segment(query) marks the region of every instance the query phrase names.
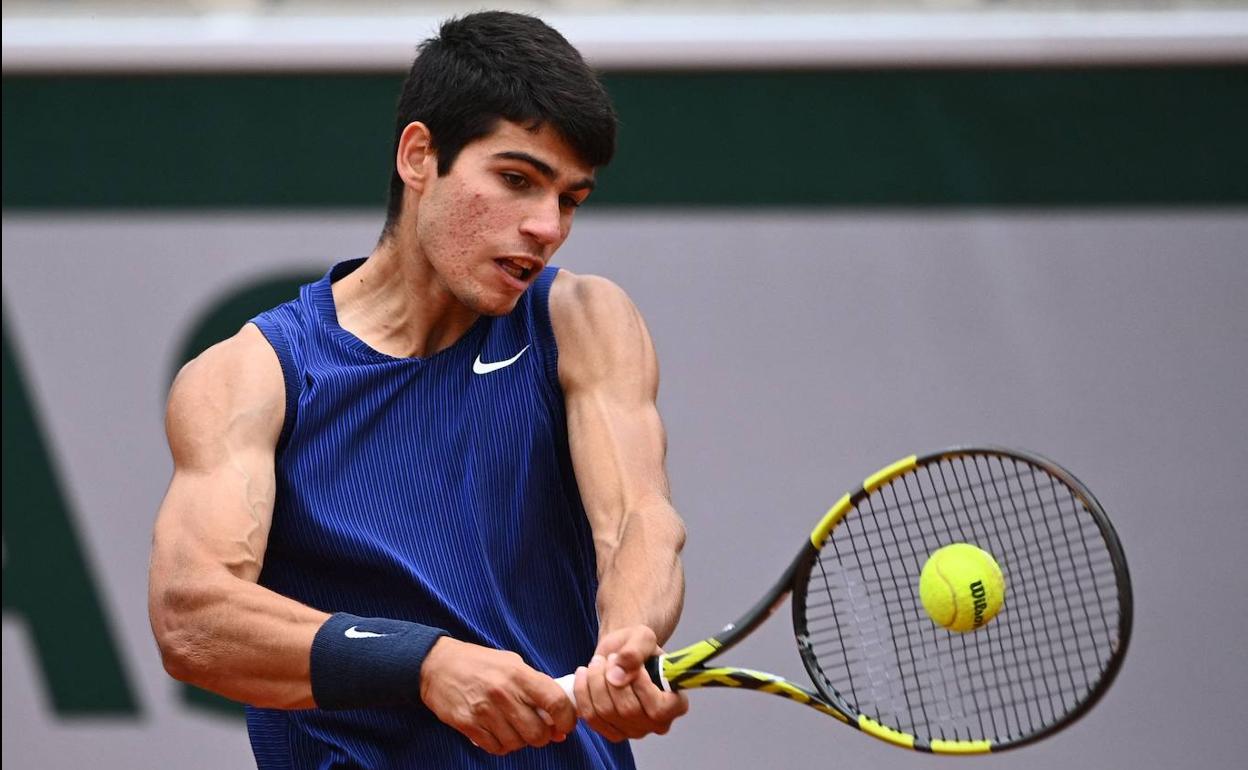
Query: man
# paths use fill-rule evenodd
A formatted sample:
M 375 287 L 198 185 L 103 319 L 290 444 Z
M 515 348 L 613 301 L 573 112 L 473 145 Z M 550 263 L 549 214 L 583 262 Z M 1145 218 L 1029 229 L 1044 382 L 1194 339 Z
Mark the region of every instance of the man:
M 683 526 L 668 501 L 663 428 L 656 409 L 657 363 L 645 325 L 625 293 L 608 281 L 546 267 L 614 149 L 615 114 L 601 85 L 567 41 L 536 18 L 491 11 L 452 21 L 421 48 L 399 99 L 390 205 L 382 238 L 368 259 L 347 262 L 185 366 L 172 387 L 166 420 L 175 473 L 155 525 L 148 605 L 166 669 L 175 677 L 249 704 L 248 731 L 260 767 L 554 767 L 631 768 L 627 739 L 666 731 L 688 702 L 651 684 L 641 665 L 673 631 L 681 608 Z M 575 707 L 551 676 L 576 670 Z

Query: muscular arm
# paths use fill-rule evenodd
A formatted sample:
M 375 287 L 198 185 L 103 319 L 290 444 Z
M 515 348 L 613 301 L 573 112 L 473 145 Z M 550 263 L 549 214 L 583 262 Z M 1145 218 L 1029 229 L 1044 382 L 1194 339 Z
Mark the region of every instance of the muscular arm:
M 666 440 L 657 408 L 658 368 L 653 345 L 641 316 L 623 291 L 603 278 L 577 276 L 564 271 L 555 279 L 550 298 L 552 322 L 559 347 L 559 376 L 565 397 L 571 454 L 578 483 L 595 542 L 599 582 L 597 600 L 601 639 L 592 662 L 576 683 L 578 709 L 594 728 L 613 740 L 664 731 L 687 707 L 683 697 L 659 692 L 640 669 L 645 658 L 656 653 L 676 627 L 683 602 L 683 572 L 679 556 L 685 537 L 684 525 L 670 504 L 665 462 Z
M 565 395 L 571 453 L 578 483 L 595 540 L 599 579 L 598 606 L 602 636 L 627 626 L 643 625 L 653 629 L 660 645 L 673 632 L 683 603 L 683 575 L 679 555 L 685 539 L 683 524 L 670 504 L 665 466 L 666 438 L 657 408 L 658 366 L 653 344 L 640 314 L 624 292 L 606 280 L 591 276 L 576 276 L 563 271 L 551 289 L 551 315 L 560 351 L 559 376 Z
M 278 359 L 259 331 L 250 325 L 233 338 L 209 350 L 183 369 L 171 390 L 166 426 L 174 462 L 174 475 L 156 522 L 149 577 L 149 614 L 166 669 L 173 677 L 252 705 L 288 709 L 316 707 L 311 681 L 311 644 L 329 615 L 258 586 L 272 519 L 275 492 L 274 455 L 284 416 L 285 392 Z M 428 652 L 421 667 L 419 698 L 441 719 L 490 753 L 499 754 L 563 739 L 575 724 L 575 713 L 561 689 L 550 678 L 526 665 L 518 655 L 441 637 Z
M 156 521 L 149 574 L 149 614 L 166 669 L 174 677 L 240 701 L 264 707 L 305 708 L 314 706 L 309 675 L 310 647 L 317 630 L 329 616 L 257 585 L 263 562 L 274 503 L 274 451 L 284 416 L 284 386 L 277 357 L 257 329 L 249 325 L 234 337 L 210 349 L 182 369 L 171 390 L 166 426 L 175 472 Z

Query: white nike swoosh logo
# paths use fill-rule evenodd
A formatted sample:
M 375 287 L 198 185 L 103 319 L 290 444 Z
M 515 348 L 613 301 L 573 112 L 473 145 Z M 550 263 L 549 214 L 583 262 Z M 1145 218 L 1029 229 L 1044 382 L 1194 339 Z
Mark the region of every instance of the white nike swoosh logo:
M 392 635 L 374 632 L 358 630 L 358 626 L 353 626 L 345 630 L 344 634 L 347 638 L 356 639 L 382 637 Z
M 524 348 L 512 357 L 503 361 L 493 362 L 483 362 L 479 354 L 473 364 L 473 372 L 479 375 L 486 374 L 507 367 L 515 362 L 531 347 L 527 344 Z

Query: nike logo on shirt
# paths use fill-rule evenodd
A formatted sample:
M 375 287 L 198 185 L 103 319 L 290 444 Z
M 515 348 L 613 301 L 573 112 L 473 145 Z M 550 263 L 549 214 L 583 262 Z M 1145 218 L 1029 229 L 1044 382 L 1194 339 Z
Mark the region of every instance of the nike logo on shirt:
M 512 357 L 503 361 L 491 362 L 483 362 L 479 354 L 473 364 L 473 373 L 480 375 L 486 374 L 507 367 L 515 362 L 528 350 L 529 346 L 527 345 Z

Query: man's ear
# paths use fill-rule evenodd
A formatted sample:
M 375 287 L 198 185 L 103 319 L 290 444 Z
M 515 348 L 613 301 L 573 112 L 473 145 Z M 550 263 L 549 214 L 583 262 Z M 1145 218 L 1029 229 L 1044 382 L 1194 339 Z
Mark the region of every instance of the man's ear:
M 428 179 L 436 173 L 436 151 L 432 143 L 432 136 L 427 126 L 421 122 L 411 122 L 404 129 L 399 140 L 396 155 L 396 170 L 406 186 L 418 193 L 422 191 Z

